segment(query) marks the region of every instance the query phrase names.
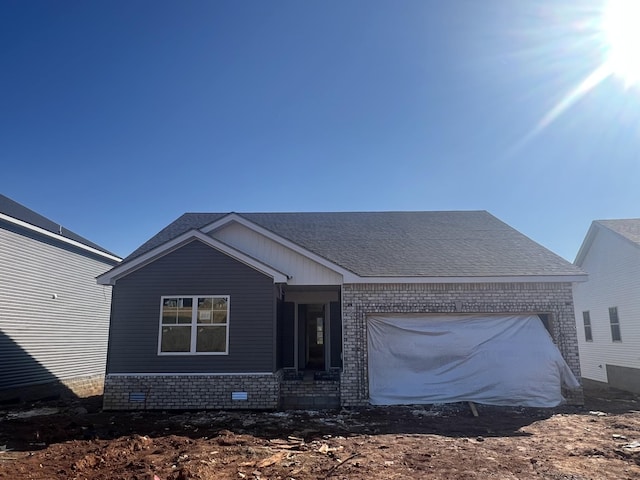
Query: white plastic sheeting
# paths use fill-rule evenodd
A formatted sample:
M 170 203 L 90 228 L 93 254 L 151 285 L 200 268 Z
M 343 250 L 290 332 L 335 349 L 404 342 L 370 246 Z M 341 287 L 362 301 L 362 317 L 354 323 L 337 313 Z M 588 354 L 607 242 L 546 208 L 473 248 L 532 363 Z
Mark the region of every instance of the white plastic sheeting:
M 561 385 L 578 389 L 578 383 L 538 316 L 532 315 L 492 316 L 463 316 L 389 315 L 368 317 L 368 365 L 370 402 L 376 405 L 421 404 L 472 401 L 485 404 L 509 406 L 551 407 L 562 403 Z

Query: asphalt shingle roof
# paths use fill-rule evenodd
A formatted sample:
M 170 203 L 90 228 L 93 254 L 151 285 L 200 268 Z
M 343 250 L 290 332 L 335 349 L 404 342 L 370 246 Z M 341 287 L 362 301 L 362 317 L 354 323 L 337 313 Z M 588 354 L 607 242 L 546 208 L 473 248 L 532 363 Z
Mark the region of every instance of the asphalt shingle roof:
M 51 220 L 1 194 L 0 195 L 0 213 L 29 224 L 66 238 L 72 240 L 110 255 L 117 256 L 109 251 Z
M 640 218 L 636 218 L 634 219 L 623 219 L 601 220 L 597 220 L 596 222 L 624 237 L 634 243 L 640 246 Z
M 238 215 L 330 261 L 361 276 L 419 276 L 462 277 L 540 275 L 584 275 L 580 269 L 484 211 L 437 212 L 341 212 L 319 213 L 242 213 Z M 132 259 L 192 229 L 200 229 L 228 215 L 223 213 L 186 213 L 165 228 L 130 255 L 125 261 Z

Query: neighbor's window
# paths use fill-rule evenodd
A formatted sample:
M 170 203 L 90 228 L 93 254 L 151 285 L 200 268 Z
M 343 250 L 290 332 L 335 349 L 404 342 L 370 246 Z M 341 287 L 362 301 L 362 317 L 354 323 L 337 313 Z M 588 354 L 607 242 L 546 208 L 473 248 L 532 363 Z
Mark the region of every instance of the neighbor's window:
M 588 311 L 582 311 L 583 319 L 585 337 L 585 340 L 589 342 L 593 341 L 592 332 L 591 322 L 590 317 L 590 312 Z
M 611 331 L 612 341 L 617 342 L 621 342 L 621 335 L 620 324 L 618 314 L 617 307 L 609 307 L 609 314 Z
M 162 297 L 159 342 L 159 354 L 227 354 L 228 347 L 229 296 L 183 296 L 181 297 Z

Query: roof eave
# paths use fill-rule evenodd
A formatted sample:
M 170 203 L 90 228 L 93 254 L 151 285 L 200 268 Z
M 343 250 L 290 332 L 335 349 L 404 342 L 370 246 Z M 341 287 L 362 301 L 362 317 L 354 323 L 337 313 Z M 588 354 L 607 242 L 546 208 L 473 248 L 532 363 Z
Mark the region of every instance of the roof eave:
M 102 251 L 66 237 L 49 231 L 40 227 L 31 224 L 7 215 L 0 213 L 0 220 L 4 221 L 34 232 L 44 236 L 72 246 L 88 252 L 95 255 L 105 258 L 113 262 L 121 262 L 122 258 Z
M 597 233 L 597 229 L 603 227 L 597 221 L 593 221 L 590 226 L 580 247 L 573 263 L 577 266 L 581 267 Z
M 462 283 L 466 284 L 475 283 L 562 283 L 585 282 L 588 280 L 588 276 L 586 273 L 583 274 L 547 275 L 522 275 L 500 276 L 354 276 L 344 279 L 344 283 L 372 283 L 376 284 L 389 283 L 408 283 L 412 284 L 425 283 L 434 283 L 438 284 L 453 283 Z
M 116 281 L 168 254 L 195 240 L 199 240 L 212 248 L 218 250 L 268 276 L 272 277 L 275 283 L 285 283 L 292 277 L 243 253 L 205 234 L 198 230 L 194 229 L 187 232 L 145 253 L 117 266 L 96 278 L 97 283 L 103 285 L 115 285 Z

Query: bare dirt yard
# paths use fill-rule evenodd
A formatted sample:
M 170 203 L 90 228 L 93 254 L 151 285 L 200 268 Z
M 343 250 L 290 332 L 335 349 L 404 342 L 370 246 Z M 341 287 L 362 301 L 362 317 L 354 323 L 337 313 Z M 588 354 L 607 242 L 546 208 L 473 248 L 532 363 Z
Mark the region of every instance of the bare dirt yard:
M 585 408 L 561 407 L 553 409 L 512 408 L 477 405 L 478 416 L 474 417 L 468 404 L 368 408 L 330 411 L 258 412 L 235 411 L 167 412 L 102 412 L 99 397 L 68 404 L 52 401 L 0 409 L 0 479 L 177 480 L 206 479 L 387 479 L 410 478 L 449 479 L 640 479 L 640 397 L 620 392 L 588 391 Z

